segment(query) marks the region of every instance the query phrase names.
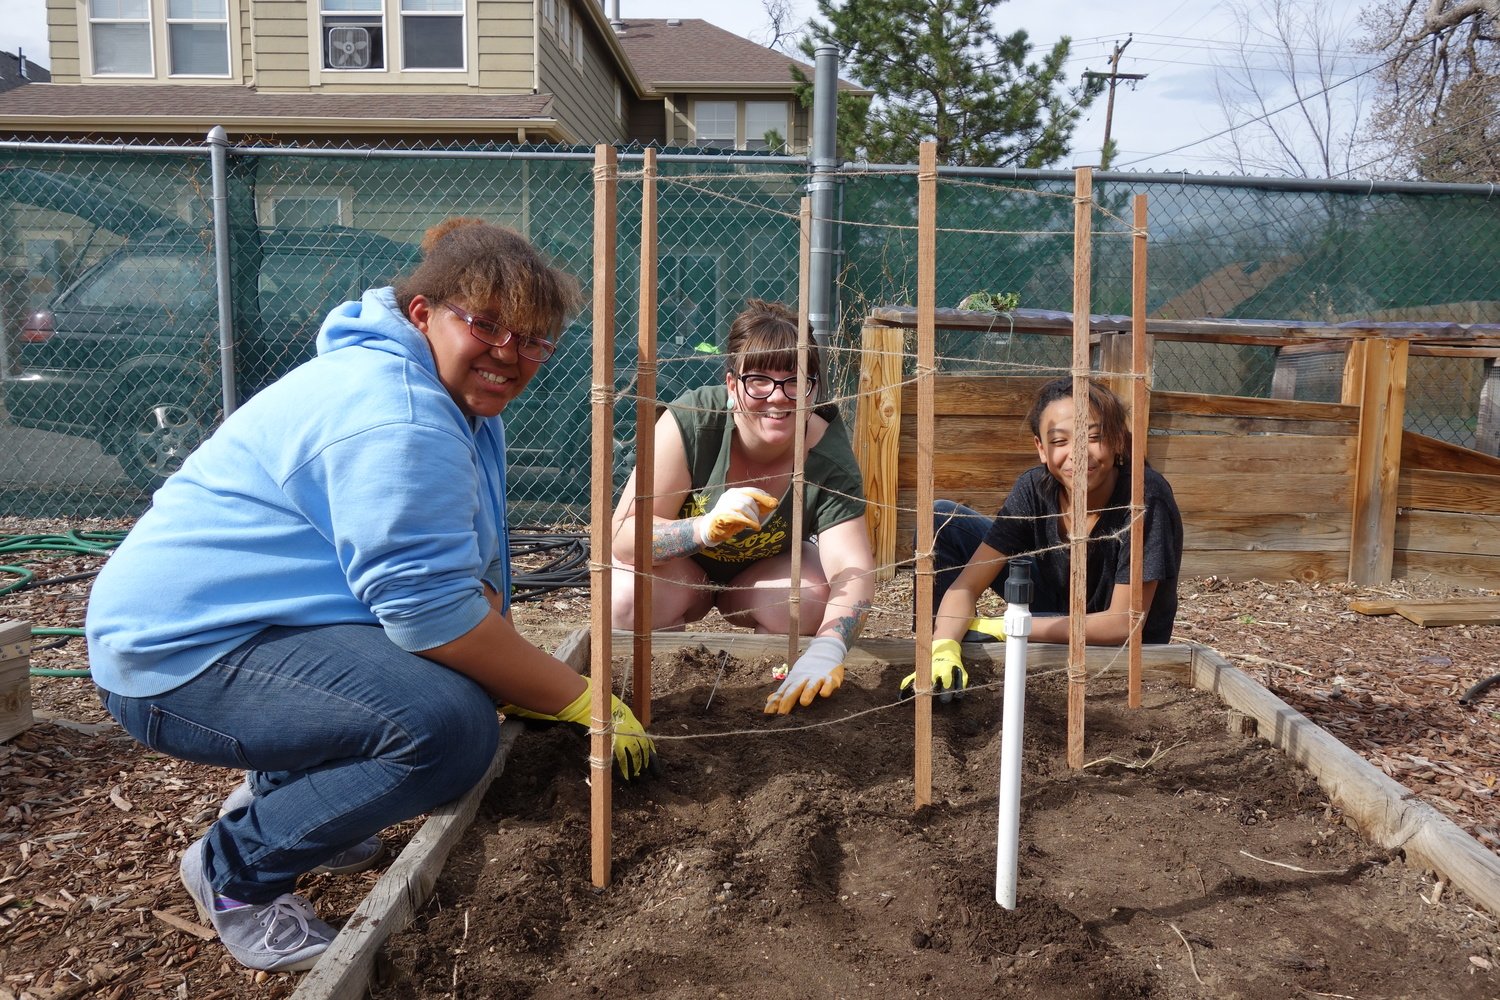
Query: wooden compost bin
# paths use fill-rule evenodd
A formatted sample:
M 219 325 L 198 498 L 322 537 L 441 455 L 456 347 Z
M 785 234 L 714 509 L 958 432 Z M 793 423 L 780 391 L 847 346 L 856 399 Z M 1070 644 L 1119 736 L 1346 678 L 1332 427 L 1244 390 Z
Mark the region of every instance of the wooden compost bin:
M 1441 325 L 1302 326 L 1254 322 L 1149 320 L 1148 351 L 1159 341 L 1270 347 L 1278 354 L 1277 388 L 1289 392 L 1292 379 L 1282 377 L 1280 359 L 1314 350 L 1343 356 L 1340 402 L 1317 402 L 1178 392 L 1150 392 L 1148 460 L 1171 483 L 1183 515 L 1185 538 L 1183 574 L 1243 579 L 1348 580 L 1368 587 L 1409 575 L 1428 576 L 1455 586 L 1480 586 L 1500 578 L 1500 458 L 1403 430 L 1407 363 L 1410 356 L 1477 357 L 1485 362 L 1486 383 L 1476 419 L 1479 442 L 1500 437 L 1495 358 L 1500 355 L 1500 327 Z M 915 389 L 901 380 L 900 361 L 907 331 L 915 327 L 915 310 L 891 308 L 872 312 L 864 326 L 857 437 L 877 566 L 912 558 L 915 530 L 916 464 Z M 1037 385 L 1048 375 L 939 375 L 936 379 L 934 493 L 989 513 L 997 510 L 1018 474 L 1038 461 L 1024 418 Z M 992 314 L 939 309 L 938 328 L 1069 336 L 1073 320 L 1065 313 Z M 1119 358 L 1129 356 L 1124 317 L 1092 317 L 1091 323 L 1101 377 L 1111 378 L 1128 404 Z

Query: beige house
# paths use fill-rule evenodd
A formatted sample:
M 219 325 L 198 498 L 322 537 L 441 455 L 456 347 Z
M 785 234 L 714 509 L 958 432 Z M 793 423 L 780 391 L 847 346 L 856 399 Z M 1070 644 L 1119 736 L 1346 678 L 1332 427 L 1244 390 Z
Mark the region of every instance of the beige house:
M 793 65 L 811 77 L 811 67 L 698 19 L 628 20 L 593 0 L 47 0 L 52 82 L 0 93 L 0 135 L 28 137 L 199 142 L 212 125 L 222 125 L 234 138 L 250 136 L 273 142 L 347 140 L 351 143 L 469 141 L 582 144 L 627 142 L 761 149 L 779 137 L 791 153 L 806 150 L 807 114 L 794 99 Z

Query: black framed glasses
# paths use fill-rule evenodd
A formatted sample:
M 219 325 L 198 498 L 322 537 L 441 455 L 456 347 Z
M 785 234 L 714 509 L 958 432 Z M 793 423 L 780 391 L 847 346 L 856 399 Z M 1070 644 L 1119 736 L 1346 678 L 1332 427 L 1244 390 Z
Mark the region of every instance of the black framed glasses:
M 490 347 L 503 347 L 515 340 L 517 351 L 521 357 L 537 362 L 546 362 L 556 350 L 556 344 L 548 339 L 519 333 L 502 326 L 495 321 L 476 316 L 445 301 L 440 304 L 466 323 L 471 336 Z
M 798 400 L 796 375 L 779 379 L 760 373 L 743 374 L 736 372 L 730 372 L 740 383 L 746 394 L 752 398 L 760 400 L 769 399 L 779 387 L 788 400 Z M 810 394 L 815 392 L 817 381 L 815 377 L 808 375 L 803 379 Z

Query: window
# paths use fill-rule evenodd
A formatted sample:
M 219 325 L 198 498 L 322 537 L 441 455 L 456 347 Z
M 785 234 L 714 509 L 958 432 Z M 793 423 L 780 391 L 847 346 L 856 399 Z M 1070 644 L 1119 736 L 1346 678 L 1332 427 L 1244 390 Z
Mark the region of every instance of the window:
M 556 22 L 556 0 L 543 0 L 542 9 L 543 19 L 546 25 L 550 26 L 554 26 Z
M 572 41 L 572 57 L 575 63 L 581 67 L 584 59 L 584 38 L 583 21 L 580 16 L 574 29 Z
M 401 0 L 403 69 L 463 69 L 465 63 L 464 0 Z
M 335 70 L 384 70 L 385 64 L 383 0 L 321 0 L 323 44 L 323 68 Z
M 162 253 L 122 256 L 106 267 L 79 289 L 74 304 L 81 308 L 156 310 L 181 308 L 189 291 L 206 287 L 212 289 L 214 280 L 210 270 L 211 258 Z
M 788 140 L 787 125 L 787 105 L 780 101 L 747 101 L 745 107 L 746 126 L 744 148 L 748 150 L 785 149 Z M 771 143 L 767 141 L 768 133 L 774 133 Z
M 619 80 L 615 80 L 613 84 L 613 93 L 614 99 L 615 117 L 623 122 L 624 119 L 624 109 L 623 90 Z
M 342 201 L 337 195 L 282 195 L 269 199 L 269 225 L 276 227 L 311 227 L 340 225 L 344 223 Z
M 149 0 L 89 0 L 89 24 L 93 75 L 150 76 L 154 73 Z
M 167 25 L 169 48 L 170 73 L 174 76 L 204 76 L 225 77 L 229 76 L 229 26 L 226 0 L 167 0 Z
M 573 10 L 565 1 L 561 6 L 559 13 L 558 34 L 558 44 L 566 51 L 571 47 L 573 30 Z
M 734 149 L 736 143 L 737 105 L 735 101 L 696 101 L 695 106 L 695 144 L 702 147 Z

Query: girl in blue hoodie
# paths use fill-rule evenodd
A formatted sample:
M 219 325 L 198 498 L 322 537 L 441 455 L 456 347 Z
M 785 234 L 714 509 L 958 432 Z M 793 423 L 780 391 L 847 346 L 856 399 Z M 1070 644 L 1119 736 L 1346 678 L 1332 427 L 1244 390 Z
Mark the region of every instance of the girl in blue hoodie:
M 423 261 L 410 276 L 337 307 L 319 330 L 317 356 L 247 401 L 169 479 L 94 583 L 87 619 L 90 663 L 105 706 L 133 737 L 166 755 L 248 771 L 212 827 L 183 854 L 181 876 L 195 903 L 237 960 L 253 969 L 309 969 L 335 934 L 292 889 L 304 871 L 356 871 L 380 859 L 378 831 L 459 797 L 487 771 L 498 742 L 497 702 L 524 714 L 589 725 L 590 681 L 522 638 L 510 622 L 503 413 L 545 362 L 580 295 L 576 284 L 509 228 L 456 218 L 432 228 L 423 240 Z M 653 745 L 627 707 L 613 699 L 615 758 L 628 779 L 653 761 Z

